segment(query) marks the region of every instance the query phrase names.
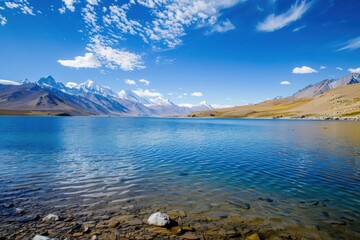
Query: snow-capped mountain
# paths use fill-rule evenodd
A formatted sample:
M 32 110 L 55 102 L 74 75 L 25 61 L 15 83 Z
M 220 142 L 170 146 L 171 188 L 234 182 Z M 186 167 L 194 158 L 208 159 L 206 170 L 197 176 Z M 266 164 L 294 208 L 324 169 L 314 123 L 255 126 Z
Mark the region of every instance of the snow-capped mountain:
M 203 102 L 197 105 L 187 106 L 179 106 L 159 94 L 152 97 L 147 97 L 136 91 L 122 90 L 117 94 L 109 88 L 100 85 L 91 80 L 78 84 L 73 82 L 69 82 L 65 84 L 58 82 L 51 76 L 40 78 L 35 84 L 28 81 L 17 82 L 8 80 L 0 80 L 0 85 L 9 86 L 15 86 L 12 88 L 7 88 L 10 94 L 16 94 L 17 86 L 21 87 L 21 91 L 26 92 L 28 88 L 33 94 L 24 97 L 24 101 L 38 103 L 34 106 L 25 103 L 26 108 L 33 108 L 40 111 L 44 107 L 47 112 L 50 108 L 57 112 L 63 110 L 76 115 L 86 115 L 90 114 L 99 115 L 141 116 L 172 116 L 188 114 L 194 111 L 213 109 L 210 104 Z M 18 102 L 22 102 L 22 96 L 16 98 Z M 27 87 L 23 86 L 30 85 Z
M 80 92 L 78 93 L 88 93 L 97 94 L 106 97 L 112 97 L 116 98 L 119 96 L 108 87 L 104 87 L 95 83 L 95 82 L 91 80 L 88 80 L 76 86 L 71 89 L 76 89 Z
M 134 102 L 135 102 L 146 105 L 147 104 L 151 104 L 151 102 L 148 98 L 142 97 L 141 97 L 134 92 L 129 90 L 122 90 L 118 93 L 118 97 L 121 99 L 128 100 Z
M 59 90 L 65 92 L 67 91 L 67 88 L 63 83 L 55 81 L 55 80 L 52 76 L 48 75 L 48 76 L 41 78 L 37 81 L 37 84 L 40 86 L 47 88 L 51 88 Z

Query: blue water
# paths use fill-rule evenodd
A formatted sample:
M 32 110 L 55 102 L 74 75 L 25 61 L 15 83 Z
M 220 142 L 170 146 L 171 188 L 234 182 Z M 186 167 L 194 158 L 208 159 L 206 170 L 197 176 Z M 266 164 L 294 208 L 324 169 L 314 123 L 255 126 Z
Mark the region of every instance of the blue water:
M 144 118 L 38 117 L 0 117 L 0 204 L 8 203 L 37 212 L 60 208 L 65 212 L 80 207 L 96 211 L 98 202 L 106 202 L 108 208 L 115 208 L 133 202 L 142 206 L 161 204 L 181 206 L 189 211 L 201 212 L 205 203 L 224 202 L 232 196 L 252 203 L 251 214 L 279 215 L 306 222 L 326 220 L 322 213 L 326 211 L 332 219 L 350 219 L 346 226 L 352 231 L 359 232 L 360 208 L 360 122 L 320 121 L 214 119 L 166 119 Z M 265 205 L 258 198 L 270 198 L 275 202 Z M 6 218 L 0 215 L 0 222 Z

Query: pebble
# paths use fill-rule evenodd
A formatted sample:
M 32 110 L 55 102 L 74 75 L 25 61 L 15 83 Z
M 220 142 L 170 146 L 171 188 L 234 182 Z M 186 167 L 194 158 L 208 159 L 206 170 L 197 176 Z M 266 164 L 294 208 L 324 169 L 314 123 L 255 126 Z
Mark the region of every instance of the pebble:
M 83 232 L 77 232 L 72 235 L 74 237 L 78 237 L 83 236 Z
M 210 205 L 212 208 L 216 208 L 220 207 L 220 204 L 218 203 L 210 203 Z
M 121 223 L 117 220 L 110 220 L 108 224 L 108 227 L 113 228 L 115 228 Z
M 260 238 L 258 234 L 257 233 L 253 233 L 255 234 L 252 234 L 246 237 L 245 240 L 260 240 Z
M 126 223 L 129 225 L 132 226 L 142 225 L 144 223 L 139 219 L 135 219 L 133 220 L 132 220 Z
M 169 224 L 170 223 L 170 219 L 168 215 L 160 212 L 158 212 L 151 214 L 151 216 L 147 219 L 148 224 L 156 226 L 165 226 Z
M 93 235 L 91 238 L 91 240 L 98 240 L 100 239 L 96 236 L 98 235 Z
M 50 238 L 46 236 L 37 235 L 31 240 L 59 240 L 56 238 Z
M 51 221 L 58 221 L 59 219 L 59 217 L 57 215 L 53 214 L 49 214 L 43 218 L 42 221 L 46 222 Z
M 186 232 L 185 234 L 181 236 L 181 239 L 196 240 L 200 239 L 197 235 L 191 232 Z
M 167 212 L 167 214 L 171 219 L 175 219 L 180 217 L 183 218 L 187 216 L 185 212 L 181 210 L 173 209 L 175 210 L 171 210 Z
M 178 226 L 173 227 L 171 228 L 171 232 L 175 234 L 180 234 L 182 232 L 182 228 Z
M 224 213 L 218 213 L 210 215 L 207 217 L 208 222 L 209 221 L 217 221 L 221 219 L 224 219 L 228 217 L 228 214 Z

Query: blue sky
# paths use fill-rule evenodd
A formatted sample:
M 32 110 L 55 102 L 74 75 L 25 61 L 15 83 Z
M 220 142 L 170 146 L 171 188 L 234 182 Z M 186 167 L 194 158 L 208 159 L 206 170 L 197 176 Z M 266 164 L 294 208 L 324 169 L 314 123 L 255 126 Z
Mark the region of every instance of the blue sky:
M 26 78 L 33 81 L 50 74 L 59 81 L 80 83 L 90 79 L 102 85 L 111 87 L 116 92 L 122 89 L 137 90 L 149 95 L 160 94 L 176 103 L 196 103 L 205 100 L 215 105 L 241 105 L 281 96 L 287 96 L 308 85 L 329 78 L 334 78 L 347 75 L 351 72 L 360 72 L 360 19 L 358 15 L 360 8 L 360 1 L 324 0 L 179 0 L 106 0 L 55 0 L 51 1 L 25 0 L 8 1 L 0 0 L 0 79 L 21 80 Z

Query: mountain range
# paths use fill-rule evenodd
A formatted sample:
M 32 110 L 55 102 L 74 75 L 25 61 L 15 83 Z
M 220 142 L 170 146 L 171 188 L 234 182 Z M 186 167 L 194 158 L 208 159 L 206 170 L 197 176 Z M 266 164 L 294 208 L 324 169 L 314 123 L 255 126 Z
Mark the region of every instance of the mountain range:
M 88 80 L 80 84 L 70 82 L 66 84 L 57 81 L 51 76 L 47 76 L 34 83 L 27 81 L 18 82 L 6 80 L 0 80 L 0 115 L 72 115 L 83 116 L 92 115 L 115 116 L 148 116 L 157 117 L 185 115 L 194 111 L 208 110 L 214 108 L 206 102 L 202 102 L 197 105 L 191 106 L 179 106 L 160 96 L 153 98 L 141 96 L 134 91 L 126 90 L 121 90 L 118 94 L 109 88 L 96 84 L 93 80 Z
M 353 73 L 353 74 L 337 79 L 324 80 L 318 83 L 308 86 L 289 97 L 283 98 L 276 98 L 272 100 L 265 101 L 257 104 L 227 108 L 202 111 L 191 113 L 188 117 L 219 117 L 242 118 L 305 118 L 328 119 L 345 119 L 360 120 L 360 73 Z

